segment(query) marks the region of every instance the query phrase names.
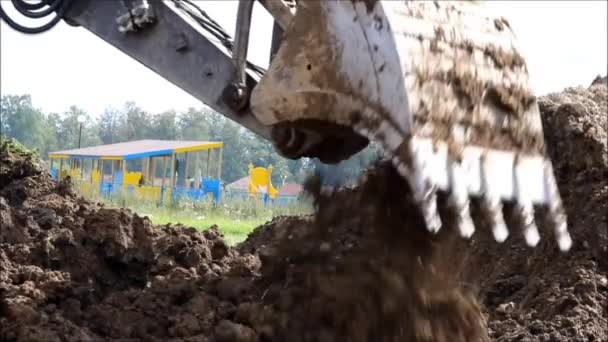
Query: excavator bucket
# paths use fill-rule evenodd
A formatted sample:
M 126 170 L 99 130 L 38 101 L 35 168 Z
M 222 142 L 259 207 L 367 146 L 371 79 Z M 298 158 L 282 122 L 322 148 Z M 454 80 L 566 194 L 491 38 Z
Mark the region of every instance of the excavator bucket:
M 475 198 L 484 219 L 491 224 L 494 237 L 499 242 L 503 242 L 514 228 L 520 228 L 529 246 L 537 245 L 541 237 L 534 218 L 538 207 L 552 227 L 561 250 L 568 250 L 572 242 L 567 229 L 566 219 L 550 161 L 547 156 L 538 106 L 529 84 L 525 61 L 517 47 L 515 37 L 507 20 L 483 14 L 479 5 L 463 2 L 434 1 L 354 1 L 298 1 L 295 15 L 284 33 L 283 41 L 268 71 L 252 93 L 251 106 L 254 115 L 266 125 L 315 121 L 348 127 L 358 134 L 378 143 L 390 155 L 397 170 L 409 183 L 430 231 L 436 232 L 444 225 L 437 209 L 437 192 L 446 192 L 461 236 L 468 238 L 475 232 L 475 224 L 470 215 L 471 199 Z M 518 218 L 518 227 L 508 227 L 503 216 L 503 206 L 506 202 L 514 204 Z

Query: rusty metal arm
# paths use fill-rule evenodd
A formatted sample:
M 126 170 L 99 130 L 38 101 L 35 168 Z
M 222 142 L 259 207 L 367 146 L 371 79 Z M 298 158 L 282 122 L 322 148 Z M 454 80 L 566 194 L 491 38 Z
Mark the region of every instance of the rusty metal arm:
M 230 100 L 232 108 L 238 110 L 244 109 L 248 104 L 249 92 L 246 86 L 246 68 L 248 47 L 252 13 L 254 1 L 249 0 L 239 0 L 237 16 L 234 49 L 233 57 L 232 57 L 235 69 L 234 81 L 227 90 L 226 95 Z
M 283 0 L 258 0 L 270 14 L 275 18 L 276 22 L 281 29 L 285 30 L 289 23 L 293 19 L 294 15 L 291 10 Z
M 234 77 L 237 73 L 232 58 L 210 41 L 164 2 L 156 1 L 143 3 L 147 6 L 127 9 L 122 1 L 75 0 L 63 18 L 70 24 L 81 26 L 139 62 L 220 113 L 264 138 L 270 140 L 270 130 L 254 117 L 246 105 L 242 111 L 235 110 L 224 92 L 235 81 Z M 257 82 L 247 74 L 245 83 L 248 94 Z M 118 74 L 117 78 L 126 77 Z M 131 23 L 125 24 L 125 19 Z

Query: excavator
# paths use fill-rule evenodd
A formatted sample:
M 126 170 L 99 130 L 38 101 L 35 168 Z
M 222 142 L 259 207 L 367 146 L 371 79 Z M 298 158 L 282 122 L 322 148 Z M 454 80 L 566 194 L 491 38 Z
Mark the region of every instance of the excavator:
M 36 34 L 49 30 L 62 20 L 72 26 L 83 27 L 225 116 L 270 141 L 279 154 L 290 159 L 317 158 L 324 163 L 336 163 L 352 156 L 373 142 L 381 147 L 398 172 L 409 184 L 412 197 L 430 233 L 438 232 L 449 218 L 463 238 L 471 238 L 477 227 L 470 210 L 476 206 L 485 222 L 489 222 L 495 241 L 504 242 L 511 232 L 519 230 L 530 247 L 536 246 L 541 238 L 537 224 L 540 220 L 549 226 L 561 251 L 568 251 L 572 244 L 565 213 L 550 160 L 547 154 L 538 104 L 530 85 L 526 63 L 508 20 L 485 11 L 483 7 L 471 1 L 287 0 L 238 0 L 234 39 L 193 0 L 31 0 L 1 1 L 0 18 L 12 28 L 26 34 Z M 265 70 L 247 60 L 253 6 L 257 1 L 272 15 L 274 21 L 269 68 Z M 34 27 L 22 25 L 3 8 L 10 4 L 23 16 L 33 19 L 50 18 L 44 24 Z M 450 218 L 439 214 L 437 201 L 440 194 L 448 196 Z M 515 208 L 517 224 L 505 219 L 504 208 L 508 204 Z

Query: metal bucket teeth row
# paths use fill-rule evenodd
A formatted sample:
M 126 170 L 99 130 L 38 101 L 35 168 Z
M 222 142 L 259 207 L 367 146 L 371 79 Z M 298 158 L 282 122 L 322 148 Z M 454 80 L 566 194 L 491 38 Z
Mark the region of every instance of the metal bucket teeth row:
M 355 130 L 373 140 L 378 141 L 383 148 L 393 155 L 392 162 L 400 174 L 408 180 L 429 232 L 437 233 L 443 226 L 437 204 L 437 192 L 442 191 L 448 194 L 449 203 L 458 221 L 454 223 L 463 238 L 470 238 L 475 232 L 475 224 L 470 212 L 471 196 L 480 199 L 482 217 L 484 221 L 490 222 L 495 240 L 502 244 L 509 236 L 510 232 L 503 216 L 503 202 L 507 201 L 515 204 L 520 228 L 527 244 L 535 247 L 540 240 L 540 234 L 535 219 L 535 206 L 547 208 L 543 212 L 546 216 L 544 221 L 551 225 L 561 251 L 567 251 L 571 247 L 572 241 L 567 229 L 567 219 L 563 209 L 553 173 L 551 162 L 542 155 L 528 155 L 467 145 L 457 159 L 452 156 L 446 143 L 434 142 L 430 139 L 415 137 L 404 139 L 392 125 L 380 124 L 377 130 L 371 130 L 366 125 L 354 125 Z
M 568 251 L 572 242 L 566 227 L 566 220 L 556 186 L 550 161 L 540 156 L 517 155 L 513 152 L 486 149 L 475 146 L 467 146 L 462 153 L 461 160 L 456 160 L 450 157 L 446 144 L 434 143 L 428 139 L 413 138 L 409 145 L 410 152 L 414 157 L 415 164 L 413 168 L 409 168 L 398 159 L 394 159 L 403 176 L 416 186 L 417 198 L 427 220 L 427 228 L 435 233 L 440 227 L 434 217 L 439 217 L 436 204 L 430 202 L 436 201 L 435 193 L 439 190 L 447 192 L 456 214 L 457 220 L 456 224 L 462 236 L 467 238 L 471 236 L 475 229 L 469 208 L 471 196 L 481 199 L 483 215 L 491 224 L 494 237 L 497 242 L 504 242 L 510 233 L 503 216 L 503 201 L 514 202 L 525 240 L 529 246 L 536 246 L 541 238 L 535 220 L 534 205 L 547 206 L 548 221 L 554 230 L 560 249 Z

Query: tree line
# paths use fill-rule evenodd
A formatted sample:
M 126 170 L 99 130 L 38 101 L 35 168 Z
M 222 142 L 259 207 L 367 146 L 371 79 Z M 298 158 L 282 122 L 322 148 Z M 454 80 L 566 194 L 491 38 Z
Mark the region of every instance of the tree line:
M 1 97 L 0 114 L 0 133 L 5 136 L 14 138 L 27 147 L 35 151 L 44 159 L 48 159 L 47 154 L 53 151 L 77 148 L 80 134 L 82 147 L 146 139 L 222 141 L 224 145 L 222 169 L 222 181 L 229 183 L 247 175 L 249 162 L 259 166 L 273 165 L 273 183 L 280 186 L 286 182 L 301 182 L 311 172 L 319 172 L 333 185 L 353 183 L 362 170 L 379 157 L 379 151 L 372 145 L 351 158 L 337 165 L 325 165 L 314 159 L 303 158 L 298 160 L 289 160 L 278 155 L 269 142 L 221 115 L 205 107 L 193 108 L 180 112 L 173 110 L 157 113 L 149 113 L 133 102 L 127 102 L 120 108 L 108 107 L 101 114 L 93 116 L 77 106 L 71 106 L 62 113 L 46 113 L 34 106 L 30 95 L 24 95 L 5 95 Z M 79 117 L 83 124 L 81 135 Z

